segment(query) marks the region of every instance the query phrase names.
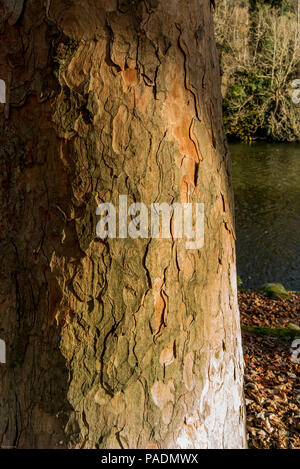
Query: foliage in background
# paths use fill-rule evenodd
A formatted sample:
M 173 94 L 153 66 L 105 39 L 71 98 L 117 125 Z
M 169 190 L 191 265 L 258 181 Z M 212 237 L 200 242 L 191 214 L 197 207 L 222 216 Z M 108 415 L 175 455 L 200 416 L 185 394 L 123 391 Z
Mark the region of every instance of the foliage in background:
M 220 54 L 222 73 L 222 90 L 224 101 L 224 118 L 225 128 L 228 136 L 247 141 L 256 138 L 261 138 L 279 141 L 299 141 L 300 131 L 300 108 L 292 102 L 291 97 L 292 90 L 291 85 L 292 80 L 300 77 L 299 57 L 300 53 L 299 40 L 299 24 L 294 2 L 275 0 L 264 1 L 260 0 L 218 0 L 215 15 L 215 27 L 217 42 Z

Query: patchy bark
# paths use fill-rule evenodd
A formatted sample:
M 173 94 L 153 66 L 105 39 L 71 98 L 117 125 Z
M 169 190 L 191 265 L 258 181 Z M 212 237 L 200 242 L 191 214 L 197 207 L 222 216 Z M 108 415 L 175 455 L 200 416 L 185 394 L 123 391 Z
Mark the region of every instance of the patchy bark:
M 219 70 L 209 0 L 190 0 L 188 8 L 184 0 L 105 1 L 44 1 L 25 2 L 19 18 L 12 20 L 11 2 L 6 1 L 1 28 L 0 77 L 5 79 L 8 89 L 6 105 L 1 105 L 1 235 L 0 332 L 7 345 L 7 365 L 1 365 L 0 436 L 3 445 L 38 448 L 62 446 L 92 448 L 224 448 L 245 446 L 244 409 L 242 394 L 242 361 L 236 283 L 232 192 L 229 160 L 222 125 Z M 130 202 L 205 202 L 205 246 L 199 251 L 185 250 L 185 239 L 110 239 L 104 242 L 96 238 L 96 206 L 102 201 L 118 204 L 118 194 L 127 194 Z

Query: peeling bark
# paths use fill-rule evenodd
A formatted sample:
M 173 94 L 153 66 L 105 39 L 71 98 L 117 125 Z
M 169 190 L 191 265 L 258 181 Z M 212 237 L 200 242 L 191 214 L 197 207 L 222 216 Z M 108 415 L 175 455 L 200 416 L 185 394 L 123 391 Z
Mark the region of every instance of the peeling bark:
M 0 104 L 1 172 L 0 198 L 2 205 L 0 252 L 0 333 L 7 346 L 7 364 L 0 364 L 0 443 L 23 448 L 70 447 L 85 448 L 245 448 L 245 420 L 242 389 L 243 368 L 236 282 L 233 207 L 230 163 L 222 125 L 219 69 L 209 0 L 173 1 L 58 0 L 37 2 L 4 2 L 1 24 L 0 78 L 5 80 L 8 91 L 6 105 Z M 203 202 L 205 206 L 205 246 L 199 251 L 185 250 L 185 239 L 110 239 L 103 242 L 96 237 L 96 206 L 103 201 L 118 204 L 119 194 L 127 194 L 129 202 Z

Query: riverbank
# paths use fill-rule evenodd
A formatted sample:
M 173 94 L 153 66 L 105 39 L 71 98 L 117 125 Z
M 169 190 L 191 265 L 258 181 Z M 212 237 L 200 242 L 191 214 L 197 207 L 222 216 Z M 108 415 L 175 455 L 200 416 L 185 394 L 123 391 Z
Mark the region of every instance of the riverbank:
M 247 435 L 249 448 L 270 449 L 274 448 L 281 449 L 300 449 L 300 382 L 299 377 L 300 365 L 292 356 L 291 346 L 295 338 L 287 333 L 287 337 L 276 337 L 269 335 L 267 328 L 265 333 L 259 336 L 252 332 L 242 332 L 245 367 L 245 394 L 247 414 Z M 288 330 L 290 323 L 300 327 L 300 293 L 291 293 L 290 299 L 271 299 L 261 292 L 248 291 L 238 293 L 242 328 L 245 326 L 258 328 L 262 327 Z

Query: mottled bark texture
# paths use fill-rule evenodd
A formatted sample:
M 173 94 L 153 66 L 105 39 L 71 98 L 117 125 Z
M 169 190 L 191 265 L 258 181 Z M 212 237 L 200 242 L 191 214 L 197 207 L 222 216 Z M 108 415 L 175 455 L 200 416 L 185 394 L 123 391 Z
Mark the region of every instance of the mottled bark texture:
M 0 439 L 2 446 L 14 445 L 21 448 L 69 447 L 100 448 L 240 448 L 245 446 L 244 411 L 242 392 L 243 369 L 236 282 L 232 192 L 229 160 L 222 125 L 219 69 L 209 0 L 123 0 L 61 0 L 7 1 L 1 2 L 0 23 L 0 77 L 7 83 L 7 103 L 0 107 L 1 195 L 0 336 L 7 343 L 7 364 L 0 364 Z M 96 238 L 96 207 L 102 201 L 118 204 L 118 194 L 127 194 L 129 201 L 158 202 L 205 202 L 205 246 L 197 251 L 185 249 L 185 239 L 113 239 L 102 241 Z

